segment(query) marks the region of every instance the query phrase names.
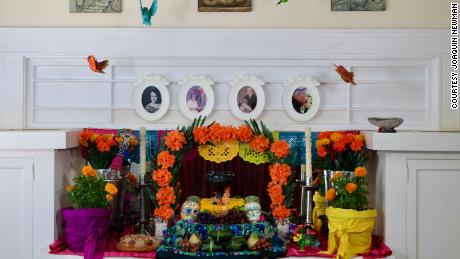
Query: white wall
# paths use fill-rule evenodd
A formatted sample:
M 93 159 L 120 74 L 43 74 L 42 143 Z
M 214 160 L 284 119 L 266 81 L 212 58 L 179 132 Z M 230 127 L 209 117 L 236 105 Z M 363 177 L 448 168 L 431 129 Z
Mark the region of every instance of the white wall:
M 387 10 L 383 12 L 330 12 L 330 0 L 290 0 L 288 4 L 280 6 L 274 5 L 279 0 L 253 0 L 253 11 L 248 13 L 198 13 L 197 8 L 197 0 L 159 0 L 159 12 L 153 19 L 153 27 L 237 27 L 246 28 L 250 27 L 265 28 L 401 28 L 442 28 L 447 29 L 449 25 L 449 13 L 451 0 L 387 0 Z M 138 0 L 123 0 L 123 12 L 118 14 L 69 14 L 69 0 L 0 0 L 0 27 L 142 27 Z M 141 0 L 148 5 L 153 0 Z

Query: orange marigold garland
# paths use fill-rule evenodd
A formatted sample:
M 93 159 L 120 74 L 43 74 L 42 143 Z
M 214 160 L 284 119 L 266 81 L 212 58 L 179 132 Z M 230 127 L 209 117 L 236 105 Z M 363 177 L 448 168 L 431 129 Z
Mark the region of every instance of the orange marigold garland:
M 289 154 L 290 150 L 290 145 L 284 140 L 275 140 L 271 145 L 270 151 L 273 153 L 274 153 L 277 158 L 284 158 Z
M 259 136 L 255 136 L 253 140 L 250 143 L 250 148 L 258 152 L 265 152 L 270 146 L 270 140 L 262 135 L 257 135 Z
M 165 143 L 168 148 L 173 151 L 178 151 L 182 148 L 185 143 L 186 145 L 186 140 L 183 132 L 181 132 L 178 130 L 175 130 L 168 132 L 165 137 Z
M 166 169 L 159 169 L 154 171 L 152 176 L 153 180 L 157 183 L 159 187 L 164 187 L 169 185 L 172 179 L 172 176 L 170 172 Z
M 157 157 L 157 165 L 161 167 L 163 169 L 167 169 L 173 166 L 175 162 L 175 156 L 169 153 L 171 152 L 168 151 L 163 151 L 159 153 Z

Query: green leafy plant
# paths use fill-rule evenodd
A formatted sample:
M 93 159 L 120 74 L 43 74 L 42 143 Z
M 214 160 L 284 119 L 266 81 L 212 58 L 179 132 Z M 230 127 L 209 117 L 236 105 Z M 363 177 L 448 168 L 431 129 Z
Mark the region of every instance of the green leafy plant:
M 367 196 L 368 192 L 368 187 L 367 170 L 363 167 L 357 167 L 353 175 L 336 175 L 332 180 L 334 184 L 335 188 L 329 189 L 327 195 L 326 193 L 326 198 L 334 208 L 351 209 L 361 211 L 369 209 L 368 204 Z
M 276 4 L 279 5 L 283 3 L 286 3 L 290 0 L 281 0 Z

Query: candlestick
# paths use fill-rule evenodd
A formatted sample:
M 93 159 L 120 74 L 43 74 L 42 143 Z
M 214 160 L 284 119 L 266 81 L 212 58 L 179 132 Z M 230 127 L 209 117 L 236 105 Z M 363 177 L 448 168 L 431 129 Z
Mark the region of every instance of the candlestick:
M 311 146 L 312 148 L 311 141 L 311 129 L 312 128 L 308 127 L 305 132 L 305 137 L 306 151 L 306 155 L 305 160 L 306 158 L 306 177 L 312 177 L 312 159 Z
M 301 167 L 301 182 L 300 180 L 301 186 L 301 215 L 304 216 L 306 215 L 306 206 L 307 202 L 306 198 L 307 194 L 307 191 L 304 186 L 306 181 L 306 168 L 305 164 L 302 164 Z
M 140 137 L 139 135 L 140 141 L 140 174 L 141 176 L 145 176 L 146 172 L 146 129 L 145 127 L 141 127 L 140 130 Z M 145 177 L 141 177 L 141 180 L 145 179 L 143 178 Z

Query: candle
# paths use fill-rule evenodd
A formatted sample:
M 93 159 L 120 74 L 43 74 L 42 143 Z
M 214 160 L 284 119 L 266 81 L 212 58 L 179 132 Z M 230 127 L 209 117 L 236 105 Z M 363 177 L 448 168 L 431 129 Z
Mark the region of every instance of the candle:
M 311 129 L 312 128 L 308 127 L 305 132 L 305 136 L 306 152 L 306 157 L 305 155 L 306 162 L 306 177 L 312 177 L 312 155 L 311 146 L 312 148 L 311 141 Z
M 141 127 L 140 130 L 139 139 L 140 137 L 140 173 L 141 179 L 144 179 L 144 175 L 146 174 L 146 129 L 145 127 Z

